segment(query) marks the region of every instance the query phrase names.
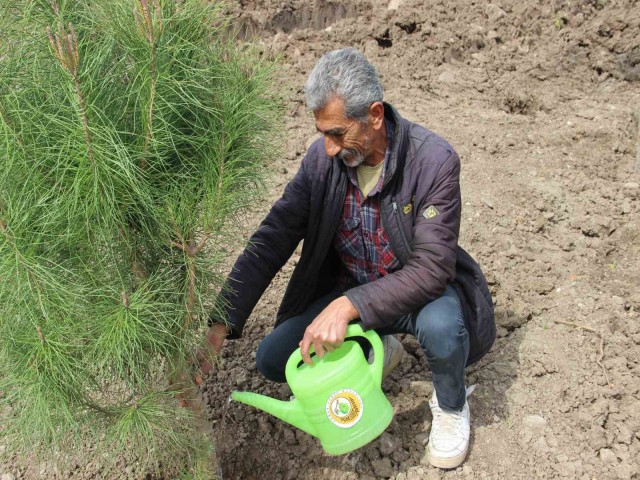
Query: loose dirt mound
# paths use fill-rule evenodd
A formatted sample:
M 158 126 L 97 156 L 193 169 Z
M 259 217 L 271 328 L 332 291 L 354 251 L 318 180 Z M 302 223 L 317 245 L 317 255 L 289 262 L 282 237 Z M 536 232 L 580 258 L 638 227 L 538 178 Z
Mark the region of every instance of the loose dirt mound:
M 640 5 L 634 1 L 545 2 L 393 1 L 389 10 L 387 2 L 307 3 L 246 3 L 238 13 L 250 32 L 261 32 L 266 54 L 283 55 L 283 81 L 288 85 L 289 111 L 286 157 L 279 161 L 271 198 L 257 209 L 254 228 L 295 171 L 314 132 L 312 117 L 306 110 L 301 88 L 316 59 L 325 51 L 344 46 L 359 47 L 382 73 L 386 97 L 402 114 L 449 139 L 462 158 L 463 221 L 460 241 L 481 263 L 490 280 L 499 324 L 499 338 L 489 356 L 468 371 L 468 383 L 478 384 L 470 400 L 473 432 L 469 460 L 458 470 L 444 473 L 428 466 L 423 454 L 431 420 L 427 404 L 432 387 L 420 349 L 412 337 L 401 338 L 409 354 L 383 386 L 397 413 L 392 424 L 379 440 L 344 457 L 325 456 L 317 440 L 268 415 L 243 405 L 225 403 L 232 389 L 250 390 L 285 400 L 291 395 L 288 387 L 266 382 L 255 369 L 254 352 L 261 338 L 269 331 L 295 258 L 285 267 L 254 312 L 243 339 L 229 343 L 224 353 L 224 365 L 209 384 L 207 393 L 220 434 L 219 451 L 227 479 L 330 479 L 515 478 L 639 478 L 640 430 L 640 348 L 640 273 L 640 174 L 632 170 L 636 147 L 632 109 L 640 107 Z

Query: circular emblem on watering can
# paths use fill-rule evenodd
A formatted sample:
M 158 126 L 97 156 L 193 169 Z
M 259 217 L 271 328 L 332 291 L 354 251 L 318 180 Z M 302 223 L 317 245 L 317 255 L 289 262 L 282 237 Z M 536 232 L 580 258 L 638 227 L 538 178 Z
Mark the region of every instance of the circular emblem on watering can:
M 356 424 L 361 419 L 363 411 L 363 403 L 359 394 L 353 390 L 349 389 L 343 389 L 332 394 L 326 402 L 326 413 L 330 421 L 337 426 L 343 428 L 349 428 Z

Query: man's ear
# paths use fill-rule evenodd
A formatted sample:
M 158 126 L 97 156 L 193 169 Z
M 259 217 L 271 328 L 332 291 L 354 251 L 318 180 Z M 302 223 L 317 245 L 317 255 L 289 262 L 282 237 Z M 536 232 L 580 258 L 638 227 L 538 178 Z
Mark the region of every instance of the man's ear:
M 374 102 L 369 108 L 369 122 L 375 130 L 380 129 L 384 121 L 384 107 L 382 102 Z

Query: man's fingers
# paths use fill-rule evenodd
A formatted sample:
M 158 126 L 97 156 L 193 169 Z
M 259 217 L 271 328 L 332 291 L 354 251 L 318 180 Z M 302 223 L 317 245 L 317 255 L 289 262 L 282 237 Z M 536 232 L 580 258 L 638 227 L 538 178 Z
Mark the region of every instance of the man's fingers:
M 304 362 L 308 364 L 312 364 L 309 353 L 310 342 L 307 338 L 303 338 L 303 339 L 300 343 L 300 348 L 302 357 Z
M 319 358 L 322 358 L 326 352 L 325 349 L 320 341 L 314 340 L 313 344 L 315 353 Z

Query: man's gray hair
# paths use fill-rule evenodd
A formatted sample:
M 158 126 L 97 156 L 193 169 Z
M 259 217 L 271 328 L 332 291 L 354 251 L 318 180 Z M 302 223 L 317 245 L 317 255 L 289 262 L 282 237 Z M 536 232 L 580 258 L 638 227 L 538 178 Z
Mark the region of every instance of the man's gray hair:
M 321 109 L 330 101 L 335 98 L 342 98 L 345 103 L 345 111 L 347 118 L 357 119 L 361 121 L 366 121 L 370 105 L 383 99 L 383 91 L 380 79 L 375 69 L 359 51 L 353 48 L 346 48 L 329 52 L 323 55 L 317 63 L 310 74 L 305 86 L 305 94 L 308 107 L 314 112 Z

